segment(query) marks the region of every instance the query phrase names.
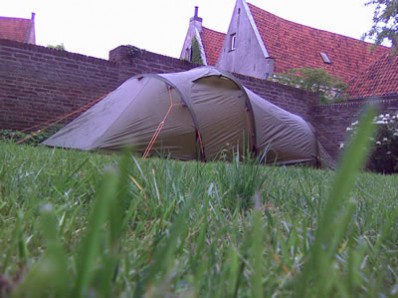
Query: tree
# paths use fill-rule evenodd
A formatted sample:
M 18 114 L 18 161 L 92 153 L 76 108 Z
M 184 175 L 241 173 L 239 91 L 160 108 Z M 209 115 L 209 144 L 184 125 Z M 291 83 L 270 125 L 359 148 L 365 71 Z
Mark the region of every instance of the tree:
M 65 51 L 65 47 L 63 43 L 56 45 L 47 45 L 48 48 L 57 49 L 55 50 Z
M 192 42 L 191 53 L 191 62 L 199 65 L 203 65 L 203 63 L 201 55 L 200 46 L 199 48 L 199 43 L 196 38 L 193 38 Z
M 371 0 L 365 4 L 366 6 L 373 5 L 375 6 L 375 10 L 373 16 L 373 24 L 371 28 L 368 32 L 364 34 L 363 38 L 369 38 L 375 42 L 375 44 L 380 45 L 386 40 L 390 41 L 393 49 L 396 50 L 398 49 L 398 0 Z

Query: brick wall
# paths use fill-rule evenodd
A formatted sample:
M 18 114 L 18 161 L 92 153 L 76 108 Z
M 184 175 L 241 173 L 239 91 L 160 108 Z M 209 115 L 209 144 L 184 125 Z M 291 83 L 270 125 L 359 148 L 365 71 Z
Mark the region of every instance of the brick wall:
M 185 71 L 193 68 L 197 66 L 186 61 L 165 56 L 146 51 L 132 46 L 120 46 L 109 52 L 109 62 L 117 64 L 119 73 L 119 84 L 120 84 L 132 76 L 137 74 L 148 73 L 164 73 Z
M 34 130 L 45 127 L 46 123 L 70 115 L 62 121 L 67 122 L 77 116 L 76 111 L 81 111 L 103 97 L 133 75 L 144 73 L 162 73 L 184 71 L 197 66 L 184 61 L 149 52 L 130 46 L 121 46 L 109 52 L 109 61 L 39 46 L 26 44 L 0 39 L 0 128 L 23 130 Z M 333 156 L 337 156 L 339 143 L 344 140 L 346 127 L 357 117 L 364 105 L 364 101 L 355 100 L 345 103 L 329 105 L 317 105 L 317 96 L 304 91 L 272 82 L 235 74 L 243 85 L 275 104 L 310 121 L 317 130 L 320 139 L 326 148 Z M 379 100 L 382 111 L 398 109 L 398 97 Z
M 395 112 L 398 110 L 398 96 L 390 96 L 392 97 L 387 97 L 370 100 L 350 100 L 346 102 L 327 105 L 315 105 L 310 108 L 311 119 L 310 120 L 315 127 L 319 138 L 325 148 L 335 159 L 339 153 L 339 144 L 344 141 L 346 137 L 346 128 L 354 121 L 359 120 L 361 112 L 362 112 L 367 104 L 375 104 L 378 108 L 380 113 Z
M 70 113 L 78 109 L 94 99 L 102 96 L 118 85 L 119 81 L 119 70 L 116 64 L 103 60 L 43 47 L 4 40 L 0 40 L 0 128 L 27 129 L 34 126 Z

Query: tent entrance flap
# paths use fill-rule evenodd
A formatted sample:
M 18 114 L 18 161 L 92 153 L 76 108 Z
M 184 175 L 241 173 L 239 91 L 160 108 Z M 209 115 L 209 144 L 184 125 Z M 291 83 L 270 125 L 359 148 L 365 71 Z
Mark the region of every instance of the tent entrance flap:
M 247 108 L 247 97 L 245 93 L 234 81 L 218 76 L 207 76 L 193 82 L 191 90 L 191 102 L 193 111 L 198 121 L 198 128 L 202 135 L 203 141 L 205 145 L 205 152 L 207 159 L 211 160 L 224 156 L 231 157 L 234 152 L 250 149 L 252 144 L 250 136 L 252 135 L 251 116 L 250 112 Z

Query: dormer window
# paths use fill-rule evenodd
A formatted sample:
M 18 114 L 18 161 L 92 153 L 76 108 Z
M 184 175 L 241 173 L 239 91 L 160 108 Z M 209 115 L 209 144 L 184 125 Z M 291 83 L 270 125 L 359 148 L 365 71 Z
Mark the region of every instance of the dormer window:
M 230 51 L 232 51 L 236 49 L 237 43 L 237 35 L 238 34 L 234 33 L 230 35 Z
M 322 52 L 320 52 L 320 54 L 324 63 L 327 64 L 332 64 L 331 60 L 330 59 L 326 53 Z

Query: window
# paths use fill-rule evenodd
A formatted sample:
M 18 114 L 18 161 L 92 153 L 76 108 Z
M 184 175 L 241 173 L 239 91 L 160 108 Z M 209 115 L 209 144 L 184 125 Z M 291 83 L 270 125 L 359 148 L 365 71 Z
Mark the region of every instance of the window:
M 331 60 L 330 59 L 326 53 L 322 52 L 320 52 L 320 54 L 324 63 L 327 64 L 332 64 Z
M 232 51 L 236 49 L 237 43 L 237 35 L 238 34 L 234 33 L 230 35 L 230 51 Z

